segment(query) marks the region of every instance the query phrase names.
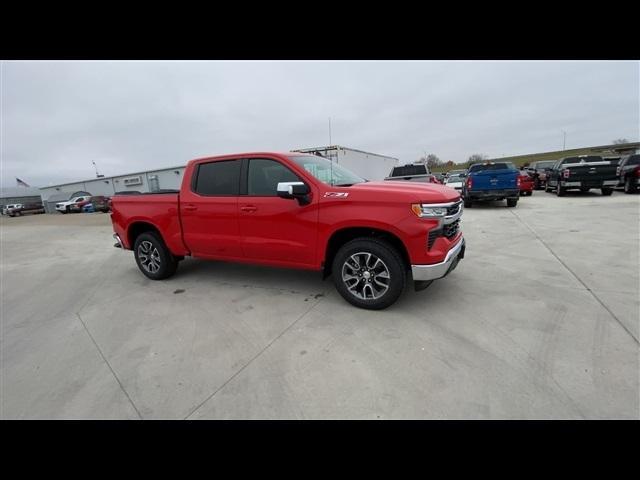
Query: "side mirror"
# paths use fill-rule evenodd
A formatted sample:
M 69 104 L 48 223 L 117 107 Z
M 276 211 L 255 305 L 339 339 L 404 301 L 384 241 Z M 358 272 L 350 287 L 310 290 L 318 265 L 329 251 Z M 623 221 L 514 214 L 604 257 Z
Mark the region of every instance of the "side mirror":
M 309 203 L 308 196 L 310 192 L 310 188 L 305 183 L 301 182 L 279 182 L 277 185 L 277 195 L 282 198 L 289 199 L 297 199 L 301 205 Z

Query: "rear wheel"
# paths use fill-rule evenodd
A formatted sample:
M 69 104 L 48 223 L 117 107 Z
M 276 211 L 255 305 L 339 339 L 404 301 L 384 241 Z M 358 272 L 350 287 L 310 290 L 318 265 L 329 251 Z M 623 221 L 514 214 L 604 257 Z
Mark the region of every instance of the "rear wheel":
M 508 198 L 507 201 L 507 207 L 514 207 L 517 205 L 518 199 L 514 199 Z
M 176 271 L 178 262 L 159 236 L 153 232 L 146 232 L 139 235 L 134 242 L 134 256 L 139 268 L 144 275 L 153 280 L 160 280 L 172 276 Z
M 631 178 L 626 178 L 624 184 L 624 191 L 626 194 L 630 194 L 636 192 L 637 190 L 637 186 L 633 184 Z
M 612 188 L 602 188 L 601 191 L 602 195 L 605 196 L 609 196 L 612 194 L 613 190 Z
M 464 202 L 464 208 L 471 208 L 472 206 L 472 201 L 470 199 L 466 199 L 465 197 L 463 204 Z
M 332 268 L 334 284 L 341 296 L 350 303 L 361 308 L 377 310 L 386 308 L 395 303 L 403 291 L 406 281 L 406 267 L 400 255 L 394 247 L 382 240 L 367 238 L 357 238 L 343 245 L 338 251 L 333 259 Z
M 566 192 L 566 188 L 561 186 L 559 181 L 558 183 L 556 193 L 558 197 L 562 197 L 565 196 Z
M 586 187 L 581 187 L 580 190 L 582 193 L 586 193 L 590 191 L 590 188 Z
M 545 185 L 545 189 L 544 187 L 545 192 L 549 193 L 550 191 L 551 193 L 551 189 L 549 184 L 548 181 Z

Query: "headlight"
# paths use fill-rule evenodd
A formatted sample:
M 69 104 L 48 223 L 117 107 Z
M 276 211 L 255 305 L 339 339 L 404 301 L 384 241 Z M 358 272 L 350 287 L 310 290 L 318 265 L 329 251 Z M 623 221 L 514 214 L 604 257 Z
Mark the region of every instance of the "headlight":
M 447 212 L 447 207 L 442 207 L 432 206 L 424 204 L 412 204 L 411 207 L 412 211 L 419 217 L 424 217 L 437 218 L 444 217 Z

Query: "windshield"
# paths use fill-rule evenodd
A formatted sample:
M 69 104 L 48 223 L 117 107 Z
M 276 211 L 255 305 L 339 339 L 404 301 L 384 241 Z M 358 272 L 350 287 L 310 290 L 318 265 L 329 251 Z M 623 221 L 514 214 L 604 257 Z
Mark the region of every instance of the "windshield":
M 553 161 L 544 161 L 538 162 L 536 163 L 534 168 L 539 169 L 551 168 L 554 165 L 556 161 L 555 160 Z
M 348 186 L 367 181 L 337 163 L 328 160 L 322 157 L 313 155 L 301 155 L 299 156 L 290 156 L 289 158 L 304 169 L 314 177 L 323 183 L 335 186 Z

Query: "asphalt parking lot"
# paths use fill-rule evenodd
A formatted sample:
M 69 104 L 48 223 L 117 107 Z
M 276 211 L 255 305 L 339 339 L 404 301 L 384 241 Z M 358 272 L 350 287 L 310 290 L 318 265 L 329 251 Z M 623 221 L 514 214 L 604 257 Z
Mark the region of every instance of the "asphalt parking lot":
M 451 275 L 416 293 L 410 288 L 388 311 L 364 311 L 347 304 L 318 273 L 185 259 L 174 277 L 157 283 L 140 274 L 131 254 L 114 248 L 109 214 L 41 215 L 1 219 L 2 275 L 1 414 L 2 419 L 502 419 L 640 419 L 639 390 L 639 290 L 640 195 L 569 194 L 564 198 L 538 191 L 509 210 L 504 201 L 465 210 L 462 227 L 467 240 L 467 256 Z

